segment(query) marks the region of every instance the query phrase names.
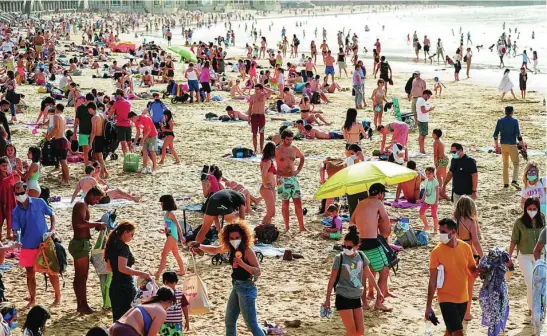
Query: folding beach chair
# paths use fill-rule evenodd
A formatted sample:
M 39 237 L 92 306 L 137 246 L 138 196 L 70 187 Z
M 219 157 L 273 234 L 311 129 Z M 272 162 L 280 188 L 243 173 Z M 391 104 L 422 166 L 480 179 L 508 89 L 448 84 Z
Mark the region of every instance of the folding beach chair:
M 412 131 L 414 127 L 415 123 L 414 116 L 412 112 L 404 113 L 402 114 L 401 112 L 398 98 L 393 97 L 395 98 L 392 98 L 393 108 L 393 113 L 397 120 L 397 121 L 401 121 L 406 123 Z

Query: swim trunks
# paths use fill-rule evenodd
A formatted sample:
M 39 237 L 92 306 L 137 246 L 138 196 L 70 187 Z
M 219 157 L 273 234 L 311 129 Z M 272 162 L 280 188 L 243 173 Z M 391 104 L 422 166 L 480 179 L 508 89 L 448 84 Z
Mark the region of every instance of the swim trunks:
M 437 164 L 438 168 L 444 168 L 448 166 L 449 160 L 447 157 L 442 157 L 444 158 L 439 158 Z
M 183 334 L 183 328 L 182 323 L 163 323 L 160 330 L 160 335 L 165 336 L 182 336 Z
M 58 139 L 54 139 L 53 142 L 53 146 L 55 151 L 55 155 L 58 160 L 66 160 L 67 158 L 68 151 L 69 147 L 68 140 L 65 138 L 60 138 Z
M 277 192 L 281 200 L 285 200 L 296 199 L 301 198 L 301 191 L 299 186 L 298 181 L 296 176 L 291 176 L 289 177 L 279 177 L 279 183 L 277 188 Z
M 78 137 L 78 142 L 80 146 L 89 146 L 89 139 L 90 135 L 88 134 L 79 134 Z
M 384 249 L 380 242 L 377 238 L 361 238 L 360 243 L 359 250 L 363 251 L 369 260 L 370 261 L 370 265 L 374 271 L 379 272 L 385 267 L 389 265 Z
M 340 132 L 335 131 L 331 131 L 330 133 L 329 131 L 329 135 L 330 139 L 342 139 L 344 138 L 342 133 Z
M 19 262 L 19 266 L 24 267 L 34 267 L 36 259 L 38 255 L 39 251 L 39 249 L 31 249 L 21 248 L 20 253 Z
M 263 114 L 252 114 L 250 118 L 251 129 L 253 134 L 259 133 L 263 133 L 266 121 L 265 115 Z
M 333 75 L 334 77 L 335 73 L 334 66 L 326 66 L 325 69 L 325 75 Z
M 91 249 L 90 240 L 85 238 L 80 238 L 82 239 L 73 239 L 70 241 L 68 249 L 74 260 L 82 258 L 89 257 Z
M 335 232 L 331 232 L 329 235 L 329 239 L 337 239 L 341 238 L 341 232 L 339 231 Z
M 117 126 L 117 140 L 120 141 L 130 142 L 131 140 L 132 135 L 132 131 L 131 127 Z
M 148 137 L 144 140 L 143 144 L 143 148 L 147 150 L 153 152 L 151 151 L 156 152 L 157 150 L 158 145 L 157 144 L 157 140 L 158 140 L 156 136 L 152 137 Z
M 93 150 L 95 153 L 96 154 L 103 153 L 104 151 L 104 136 L 96 136 L 94 139 L 92 146 Z
M 428 134 L 428 122 L 424 122 L 418 121 L 418 125 L 419 133 L 420 136 L 427 136 Z

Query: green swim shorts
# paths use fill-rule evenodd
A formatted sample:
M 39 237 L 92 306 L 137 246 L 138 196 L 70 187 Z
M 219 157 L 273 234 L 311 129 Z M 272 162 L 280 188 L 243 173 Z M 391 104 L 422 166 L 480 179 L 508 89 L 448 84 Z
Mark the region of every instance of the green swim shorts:
M 82 258 L 89 257 L 91 249 L 91 247 L 89 239 L 82 238 L 84 239 L 73 239 L 70 241 L 68 249 L 74 260 Z
M 298 181 L 296 176 L 291 176 L 289 177 L 279 177 L 279 184 L 277 188 L 277 193 L 281 200 L 285 200 L 296 199 L 301 198 L 301 191 L 299 186 Z
M 88 134 L 79 134 L 78 137 L 78 142 L 79 146 L 89 146 L 89 141 L 90 135 Z
M 369 260 L 370 261 L 370 265 L 374 271 L 378 272 L 382 270 L 384 267 L 389 265 L 385 252 L 382 246 L 380 246 L 367 250 L 363 250 L 363 251 Z
M 449 159 L 447 157 L 443 157 L 438 159 L 437 164 L 438 168 L 442 168 L 447 167 L 449 163 Z
M 163 323 L 161 327 L 159 335 L 164 336 L 183 336 L 183 327 L 182 323 Z
M 337 239 L 341 238 L 341 232 L 339 231 L 335 232 L 331 232 L 329 235 L 329 239 Z

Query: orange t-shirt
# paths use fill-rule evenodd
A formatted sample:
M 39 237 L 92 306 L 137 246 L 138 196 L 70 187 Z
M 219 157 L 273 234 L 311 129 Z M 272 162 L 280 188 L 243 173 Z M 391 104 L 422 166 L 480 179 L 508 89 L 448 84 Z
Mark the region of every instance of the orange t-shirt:
M 452 248 L 443 243 L 439 243 L 432 251 L 430 255 L 430 269 L 435 269 L 440 265 L 444 265 L 444 282 L 442 288 L 437 288 L 438 302 L 463 303 L 469 301 L 468 292 L 468 277 L 470 273 L 469 267 L 476 266 L 471 247 L 463 241 L 458 239 L 458 243 L 456 247 Z

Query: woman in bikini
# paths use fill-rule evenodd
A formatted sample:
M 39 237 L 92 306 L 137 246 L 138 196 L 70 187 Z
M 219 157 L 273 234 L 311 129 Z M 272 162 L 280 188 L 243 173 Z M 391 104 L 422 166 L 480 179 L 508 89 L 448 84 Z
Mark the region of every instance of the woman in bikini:
M 176 152 L 174 145 L 174 123 L 171 110 L 165 110 L 163 113 L 164 118 L 161 127 L 163 133 L 165 137 L 162 148 L 162 152 L 161 157 L 159 164 L 163 164 L 166 154 L 167 148 L 169 148 L 175 160 L 175 164 L 180 164 L 180 161 Z
M 266 213 L 262 222 L 264 224 L 271 224 L 274 216 L 275 216 L 276 192 L 277 181 L 276 176 L 277 171 L 274 163 L 275 157 L 275 151 L 276 147 L 274 143 L 268 141 L 263 150 L 262 159 L 260 165 L 262 181 L 262 184 L 260 188 L 260 194 L 265 201 L 266 209 Z
M 347 111 L 346 117 L 343 128 L 343 136 L 346 141 L 345 152 L 347 158 L 350 155 L 348 150 L 350 145 L 355 144 L 359 145 L 361 137 L 367 138 L 368 136 L 363 127 L 362 123 L 357 122 L 356 117 L 357 119 L 357 110 L 353 108 L 349 108 Z
M 304 96 L 299 105 L 301 113 L 301 119 L 311 124 L 315 122 L 319 126 L 323 126 L 318 120 L 322 121 L 326 125 L 332 125 L 328 122 L 321 116 L 322 111 L 318 110 L 319 111 L 314 111 L 314 105 L 310 103 L 310 97 Z
M 312 39 L 310 47 L 311 53 L 311 58 L 315 59 L 314 60 L 314 65 L 316 64 L 317 56 L 317 47 L 315 43 Z
M 263 36 L 261 39 L 260 44 L 261 44 L 260 48 L 259 59 L 261 58 L 265 58 L 266 57 L 266 53 L 267 43 L 266 38 Z
M 375 128 L 382 123 L 383 107 L 383 103 L 387 101 L 385 95 L 384 85 L 385 83 L 383 79 L 379 79 L 377 82 L 378 87 L 374 89 L 371 96 L 372 104 L 373 105 L 374 119 L 373 123 Z
M 472 198 L 463 195 L 456 204 L 454 213 L 454 217 L 458 225 L 458 231 L 457 229 L 458 238 L 468 244 L 472 249 L 475 260 L 478 262 L 479 258 L 483 256 L 483 252 L 479 238 L 480 230 L 478 223 L 478 215 L 476 205 Z M 468 293 L 470 299 L 473 294 L 473 288 L 475 277 L 468 275 Z M 464 318 L 465 322 L 472 320 L 471 309 L 472 300 L 469 300 L 467 304 L 467 309 Z

